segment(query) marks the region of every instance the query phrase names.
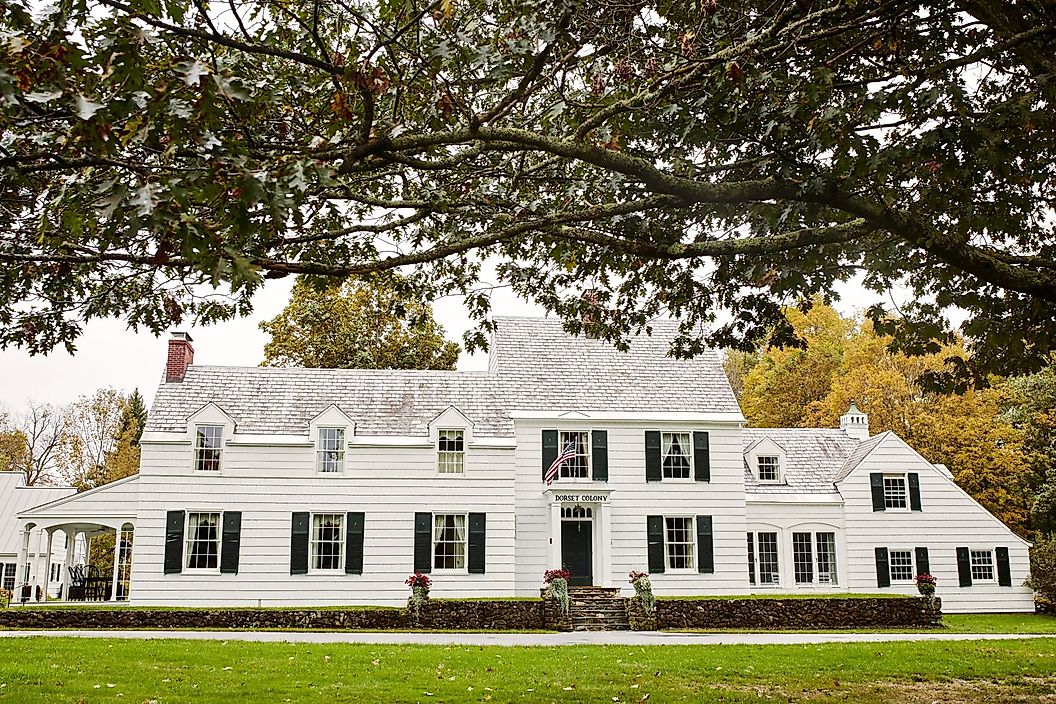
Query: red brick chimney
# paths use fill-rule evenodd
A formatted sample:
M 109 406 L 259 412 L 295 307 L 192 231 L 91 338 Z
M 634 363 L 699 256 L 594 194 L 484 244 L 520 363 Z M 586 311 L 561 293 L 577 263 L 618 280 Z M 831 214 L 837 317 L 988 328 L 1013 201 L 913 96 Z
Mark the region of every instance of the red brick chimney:
M 192 345 L 193 339 L 185 332 L 173 332 L 168 347 L 168 354 L 166 366 L 166 383 L 182 382 L 186 373 L 188 366 L 193 363 L 194 350 Z

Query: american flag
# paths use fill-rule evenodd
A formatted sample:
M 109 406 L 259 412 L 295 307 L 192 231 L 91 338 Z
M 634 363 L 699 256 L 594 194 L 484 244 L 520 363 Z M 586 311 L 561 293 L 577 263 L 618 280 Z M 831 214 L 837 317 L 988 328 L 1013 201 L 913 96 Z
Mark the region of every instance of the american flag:
M 547 471 L 544 478 L 547 485 L 551 485 L 554 479 L 557 478 L 560 468 L 564 463 L 576 457 L 576 445 L 574 441 L 570 441 L 565 448 L 563 452 L 561 452 Z

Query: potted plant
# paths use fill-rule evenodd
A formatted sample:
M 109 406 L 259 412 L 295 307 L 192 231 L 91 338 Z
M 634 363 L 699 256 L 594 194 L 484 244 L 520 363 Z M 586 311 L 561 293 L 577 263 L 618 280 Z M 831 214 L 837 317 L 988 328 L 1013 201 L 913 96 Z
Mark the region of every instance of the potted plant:
M 928 600 L 929 604 L 933 604 L 935 597 L 937 581 L 935 577 L 929 574 L 923 573 L 915 576 L 916 586 L 919 593 Z
M 557 600 L 563 613 L 568 614 L 570 610 L 571 603 L 568 588 L 568 581 L 572 574 L 566 569 L 559 569 L 545 570 L 543 580 L 547 587 L 547 592 L 549 596 Z
M 645 614 L 652 614 L 655 610 L 655 597 L 653 593 L 649 574 L 641 571 L 633 570 L 629 572 L 629 581 L 635 589 L 636 596 Z
M 416 620 L 420 618 L 421 612 L 428 601 L 431 582 L 431 578 L 427 575 L 417 571 L 405 580 L 405 584 L 411 587 L 412 593 L 408 602 L 408 606 Z

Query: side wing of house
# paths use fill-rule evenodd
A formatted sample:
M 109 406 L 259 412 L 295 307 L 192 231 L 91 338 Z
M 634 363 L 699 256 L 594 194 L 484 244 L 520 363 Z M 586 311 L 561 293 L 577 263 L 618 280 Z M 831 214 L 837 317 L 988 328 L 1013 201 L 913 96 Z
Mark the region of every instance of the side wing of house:
M 928 572 L 938 579 L 937 591 L 946 612 L 1031 612 L 1034 608 L 1032 591 L 1022 585 L 1029 574 L 1028 543 L 1016 535 L 956 485 L 950 476 L 930 463 L 890 431 L 866 441 L 865 451 L 855 453 L 835 483 L 844 499 L 849 589 L 855 592 L 916 594 L 915 575 Z

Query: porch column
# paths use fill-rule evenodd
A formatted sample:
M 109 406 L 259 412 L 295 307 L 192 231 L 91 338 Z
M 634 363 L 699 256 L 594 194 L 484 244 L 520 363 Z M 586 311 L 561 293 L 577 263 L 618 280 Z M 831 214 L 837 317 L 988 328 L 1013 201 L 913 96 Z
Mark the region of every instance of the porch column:
M 603 586 L 610 586 L 614 584 L 612 572 L 611 519 L 608 501 L 597 504 L 597 513 L 598 539 L 600 554 L 600 567 L 598 583 Z
M 64 529 L 65 543 L 66 549 L 62 575 L 61 579 L 62 587 L 62 600 L 69 601 L 68 592 L 71 581 L 70 575 L 71 569 L 73 563 L 77 532 Z
M 550 504 L 550 557 L 547 569 L 557 569 L 561 567 L 561 505 L 558 501 Z
M 120 553 L 121 535 L 122 531 L 119 527 L 115 532 L 114 558 L 113 569 L 112 592 L 109 601 L 117 601 L 120 570 Z
M 21 587 L 29 583 L 30 576 L 29 571 L 29 546 L 31 529 L 27 527 L 22 529 L 22 533 L 18 556 L 18 561 L 16 565 L 16 577 L 14 601 L 21 602 Z
M 53 541 L 53 533 L 52 529 L 46 529 L 41 536 L 40 543 L 44 543 L 43 549 L 38 545 L 38 576 L 37 583 L 41 590 L 41 601 L 47 602 L 48 586 L 50 575 L 50 564 Z

